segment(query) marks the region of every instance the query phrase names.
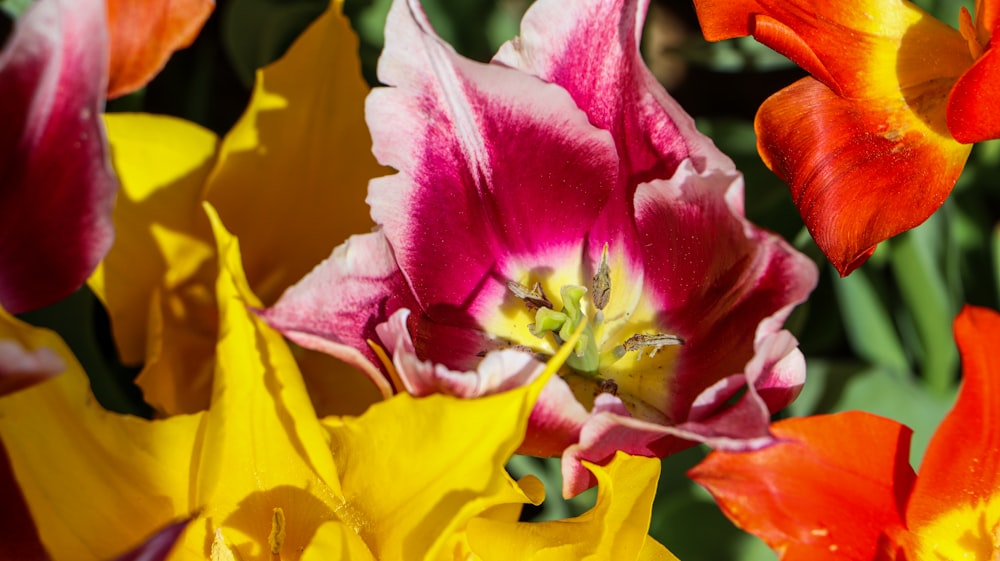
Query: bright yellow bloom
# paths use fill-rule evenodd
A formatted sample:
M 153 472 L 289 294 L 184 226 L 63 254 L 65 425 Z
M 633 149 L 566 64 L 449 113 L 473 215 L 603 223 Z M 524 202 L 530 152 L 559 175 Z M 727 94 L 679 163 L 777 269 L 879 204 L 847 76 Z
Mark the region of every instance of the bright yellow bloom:
M 362 113 L 367 90 L 357 56 L 358 41 L 336 2 L 301 35 L 282 59 L 258 72 L 250 107 L 221 143 L 214 134 L 192 123 L 169 117 L 138 114 L 107 114 L 106 121 L 115 166 L 123 184 L 113 219 L 119 234 L 110 252 L 89 283 L 108 308 L 121 358 L 127 364 L 146 364 L 138 381 L 148 402 L 163 414 L 190 413 L 203 410 L 208 404 L 218 308 L 214 300 L 215 250 L 200 202 L 209 200 L 243 243 L 249 286 L 268 305 L 349 235 L 372 227 L 364 201 L 368 178 L 383 174 L 371 154 L 371 142 Z M 379 395 L 368 386 L 356 403 L 367 404 Z M 337 376 L 340 387 L 354 387 L 352 380 Z M 324 411 L 353 401 L 345 398 Z M 336 361 L 324 357 L 327 367 Z
M 385 559 L 486 559 L 496 551 L 490 537 L 516 534 L 523 526 L 516 521 L 521 504 L 541 500 L 538 480 L 513 481 L 502 467 L 523 439 L 530 410 L 552 370 L 531 386 L 471 401 L 437 395 L 420 399 L 403 394 L 375 405 L 359 418 L 317 418 L 288 345 L 249 309 L 260 305 L 244 277 L 238 245 L 210 209 L 219 258 L 216 291 L 220 320 L 211 404 L 207 411 L 152 421 L 106 412 L 92 399 L 84 373 L 58 336 L 2 316 L 0 339 L 15 338 L 30 352 L 38 345 L 53 350 L 68 367 L 60 376 L 0 399 L 0 435 L 43 542 L 55 561 L 108 560 L 132 548 L 175 519 L 194 516 L 170 557 L 171 561 Z M 596 508 L 565 528 L 555 529 L 548 523 L 535 525 L 537 531 L 595 552 L 602 559 L 646 559 L 650 553 L 673 558 L 645 535 L 658 464 L 655 460 L 622 458 L 595 471 L 603 491 Z M 555 559 L 579 559 L 578 548 L 569 548 Z M 488 524 L 507 524 L 493 531 Z

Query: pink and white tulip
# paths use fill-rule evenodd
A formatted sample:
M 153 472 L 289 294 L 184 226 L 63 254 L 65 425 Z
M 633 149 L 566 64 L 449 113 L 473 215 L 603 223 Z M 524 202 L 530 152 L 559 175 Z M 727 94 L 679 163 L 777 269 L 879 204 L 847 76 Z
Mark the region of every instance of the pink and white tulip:
M 370 182 L 368 199 L 378 230 L 351 238 L 262 315 L 295 342 L 349 360 L 370 374 L 385 391 L 440 392 L 473 397 L 525 383 L 534 374 L 529 362 L 489 353 L 513 348 L 545 359 L 582 323 L 584 332 L 573 356 L 536 405 L 522 453 L 563 456 L 564 495 L 572 496 L 595 483 L 578 460 L 607 463 L 617 450 L 659 458 L 701 441 L 726 450 L 752 449 L 770 444 L 769 415 L 794 399 L 804 381 L 805 363 L 794 338 L 781 326 L 793 307 L 805 299 L 818 279 L 815 265 L 777 236 L 750 223 L 744 216 L 742 176 L 654 79 L 642 61 L 637 45 L 648 2 L 641 0 L 586 0 L 567 5 L 556 0 L 538 0 L 525 16 L 520 36 L 504 45 L 489 65 L 460 57 L 433 32 L 417 0 L 395 0 L 390 12 L 377 77 L 389 87 L 373 89 L 366 106 L 378 161 L 399 172 Z M 382 343 L 393 355 L 396 384 L 367 341 Z

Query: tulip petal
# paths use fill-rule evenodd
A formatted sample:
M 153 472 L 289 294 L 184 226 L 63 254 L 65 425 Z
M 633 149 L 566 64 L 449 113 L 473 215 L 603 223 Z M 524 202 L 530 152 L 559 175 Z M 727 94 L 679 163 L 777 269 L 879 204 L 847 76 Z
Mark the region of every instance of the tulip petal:
M 49 348 L 58 355 L 68 369 L 58 376 L 31 388 L 0 398 L 0 433 L 16 478 L 43 542 L 55 561 L 107 561 L 144 542 L 148 536 L 195 509 L 189 493 L 191 477 L 190 461 L 200 434 L 201 416 L 179 416 L 156 422 L 108 412 L 101 407 L 89 390 L 89 381 L 67 347 L 54 333 L 29 326 L 5 315 L 0 322 L 0 337 L 16 339 L 27 348 Z
M 341 11 L 342 2 L 330 2 L 329 8 L 299 37 L 282 58 L 258 72 L 250 106 L 223 142 L 206 197 L 240 241 L 250 286 L 266 305 L 271 305 L 286 288 L 294 284 L 350 235 L 372 229 L 364 199 L 368 179 L 384 173 L 371 154 L 371 144 L 361 109 L 369 89 L 361 74 L 357 38 Z
M 850 412 L 841 414 L 780 421 L 771 428 L 781 442 L 758 451 L 738 453 L 714 452 L 688 473 L 690 477 L 709 490 L 725 513 L 740 527 L 758 536 L 780 553 L 783 561 L 805 561 L 849 559 L 875 559 L 888 546 L 894 532 L 903 531 L 902 510 L 913 485 L 915 475 L 908 462 L 911 431 L 898 423 L 866 413 Z
M 104 129 L 100 120 L 107 74 L 107 34 L 102 0 L 40 0 L 31 4 L 15 23 L 0 56 L 0 123 L 0 177 L 4 178 L 0 194 L 0 304 L 13 314 L 48 305 L 70 294 L 81 285 L 110 247 L 113 236 L 111 212 L 118 184 L 109 163 Z
M 786 331 L 771 333 L 772 326 L 762 325 L 757 331 L 758 336 L 753 357 L 742 369 L 745 373 L 727 377 L 692 398 L 687 411 L 667 425 L 652 423 L 632 416 L 617 396 L 602 394 L 597 397 L 591 415 L 580 428 L 578 441 L 565 449 L 562 457 L 563 495 L 568 498 L 576 495 L 592 486 L 596 481 L 583 466 L 583 461 L 604 464 L 619 450 L 632 454 L 650 457 L 665 457 L 700 442 L 715 449 L 735 452 L 755 450 L 774 444 L 775 438 L 769 429 L 770 412 L 785 406 L 797 395 L 805 379 L 805 360 L 797 348 L 797 341 Z M 737 399 L 737 392 L 746 389 L 745 393 Z M 762 323 L 775 323 L 772 318 Z
M 756 352 L 757 339 L 778 331 L 793 306 L 804 301 L 819 280 L 815 265 L 778 236 L 753 225 L 743 216 L 741 175 L 723 171 L 698 173 L 686 162 L 670 181 L 656 181 L 641 185 L 636 194 L 636 217 L 645 270 L 645 277 L 654 301 L 650 304 L 661 313 L 660 321 L 686 340 L 682 352 L 678 353 L 671 382 L 656 405 L 677 423 L 688 419 L 694 398 L 724 377 L 742 372 Z M 771 404 L 774 412 L 788 404 L 797 391 Z M 804 378 L 804 364 L 795 382 L 796 389 Z M 691 232 L 706 232 L 703 236 L 685 235 Z M 706 376 L 705 372 L 716 372 L 716 378 Z
M 111 52 L 110 67 L 110 77 L 107 90 L 108 98 L 114 98 L 134 91 L 146 85 L 163 67 L 172 53 L 191 44 L 214 8 L 215 0 L 156 0 L 140 2 L 129 0 L 107 0 L 107 15 L 109 24 Z
M 849 98 L 902 95 L 917 104 L 923 101 L 907 94 L 936 82 L 948 82 L 958 77 L 972 62 L 965 39 L 953 28 L 934 18 L 910 2 L 895 0 L 858 0 L 850 2 L 818 3 L 810 0 L 694 0 L 705 38 L 714 41 L 748 35 L 788 57 L 841 96 Z
M 420 359 L 415 349 L 406 324 L 410 311 L 404 308 L 395 312 L 386 323 L 378 325 L 376 329 L 392 360 L 403 389 L 410 394 L 418 397 L 439 393 L 470 399 L 507 391 L 528 384 L 540 374 L 544 366 L 530 354 L 512 349 L 487 352 L 473 371 L 454 371 L 439 363 Z M 557 456 L 568 446 L 577 442 L 581 428 L 588 417 L 588 412 L 576 399 L 566 382 L 561 377 L 552 377 L 543 389 L 529 419 L 527 436 L 518 449 L 518 453 L 539 456 Z
M 472 62 L 459 56 L 435 35 L 416 0 L 394 2 L 387 21 L 387 42 L 379 64 L 379 80 L 395 87 L 376 89 L 368 98 L 366 109 L 377 159 L 400 173 L 371 181 L 368 200 L 420 305 L 417 309 L 434 322 L 461 327 L 476 327 L 476 320 L 493 314 L 507 292 L 504 280 L 522 262 L 577 251 L 617 182 L 619 161 L 609 134 L 592 126 L 563 89 L 507 67 Z
M 326 434 L 316 417 L 287 343 L 250 309 L 261 304 L 251 292 L 243 273 L 238 243 L 224 228 L 214 210 L 206 206 L 218 245 L 220 276 L 217 284 L 220 324 L 211 408 L 205 415 L 203 449 L 196 458 L 197 478 L 193 493 L 204 507 L 201 521 L 195 521 L 185 534 L 182 548 L 207 558 L 214 529 L 225 527 L 227 541 L 236 549 L 246 552 L 268 541 L 273 509 L 282 508 L 291 521 L 286 527 L 283 547 L 292 552 L 304 549 L 323 521 L 332 519 L 342 494 Z
M 123 185 L 113 215 L 116 229 L 120 234 L 116 243 L 88 282 L 108 310 L 121 359 L 125 364 L 136 365 L 146 360 L 150 306 L 153 291 L 161 288 L 170 291 L 194 290 L 193 285 L 211 286 L 215 276 L 214 248 L 210 242 L 210 231 L 200 207 L 204 185 L 215 159 L 217 139 L 213 133 L 191 123 L 171 117 L 140 114 L 110 114 L 105 117 L 115 167 Z M 214 309 L 214 297 L 208 297 L 209 302 Z
M 1000 339 L 1000 314 L 989 309 L 966 306 L 955 320 L 954 327 L 963 366 L 963 382 L 955 405 L 939 426 L 925 453 L 915 489 L 907 511 L 907 520 L 914 530 L 932 521 L 944 512 L 958 507 L 994 498 L 1000 485 L 1000 454 L 995 453 L 1000 427 L 1000 359 L 996 352 L 996 341 Z
M 971 147 L 954 142 L 944 131 L 929 127 L 904 105 L 889 100 L 847 99 L 840 97 L 816 80 L 806 77 L 774 95 L 760 107 L 755 125 L 758 136 L 758 149 L 766 164 L 790 186 L 794 201 L 815 241 L 842 275 L 847 275 L 866 260 L 879 242 L 922 223 L 943 203 L 961 172 Z
M 4 522 L 0 527 L 0 543 L 4 544 L 0 556 L 0 561 L 51 561 L 40 540 L 37 529 L 29 511 L 22 492 L 14 475 L 5 447 L 0 442 L 0 495 L 3 499 Z
M 165 561 L 171 553 L 178 539 L 191 520 L 185 520 L 169 525 L 152 536 L 142 545 L 126 555 L 120 557 L 115 561 Z
M 315 535 L 303 552 L 300 561 L 377 561 L 362 539 L 351 528 L 339 521 L 328 521 L 319 526 Z
M 67 367 L 58 354 L 45 346 L 30 350 L 13 340 L 0 340 L 0 396 L 7 395 L 34 385 L 50 378 L 64 371 Z
M 598 481 L 598 497 L 594 508 L 575 518 L 536 523 L 473 519 L 469 524 L 468 535 L 471 548 L 483 561 L 516 559 L 559 560 L 593 560 L 606 559 L 627 560 L 640 559 L 640 550 L 647 549 L 646 556 L 656 550 L 644 543 L 653 540 L 647 536 L 651 511 L 659 474 L 660 460 L 653 458 L 635 457 L 619 452 L 606 467 L 586 465 Z M 676 560 L 674 556 L 661 547 L 659 559 Z
M 366 341 L 378 342 L 376 326 L 391 310 L 416 307 L 406 282 L 393 259 L 393 253 L 380 230 L 369 234 L 353 236 L 297 284 L 286 291 L 274 306 L 261 312 L 261 316 L 274 328 L 303 347 L 328 353 L 363 370 L 387 398 L 393 390 L 378 366 L 380 362 Z
M 759 41 L 782 53 L 811 73 L 817 82 L 806 78 L 766 100 L 757 116 L 758 149 L 767 166 L 790 185 L 795 203 L 814 238 L 841 275 L 846 275 L 870 257 L 877 243 L 923 222 L 945 200 L 961 171 L 970 149 L 954 141 L 946 125 L 946 106 L 951 86 L 973 62 L 965 39 L 956 30 L 930 16 L 911 3 L 894 0 L 860 0 L 856 2 L 819 4 L 805 0 L 743 0 L 735 3 L 716 0 L 696 0 L 696 6 L 706 37 L 715 40 L 751 34 Z
M 958 80 L 949 95 L 947 107 L 947 119 L 948 129 L 958 142 L 971 143 L 1000 138 L 1000 111 L 995 110 L 1000 104 L 1000 49 L 993 47 L 988 49 Z
M 172 117 L 137 114 L 110 114 L 105 116 L 115 165 L 122 182 L 122 190 L 113 215 L 119 239 L 87 282 L 108 309 L 119 354 L 125 364 L 145 366 L 135 382 L 142 388 L 145 401 L 164 414 L 191 413 L 208 407 L 217 323 L 217 306 L 212 286 L 217 275 L 217 263 L 209 225 L 201 208 L 204 184 L 214 163 L 218 140 L 214 134 L 194 124 Z
M 331 418 L 324 421 L 329 430 L 347 504 L 337 512 L 341 519 L 356 529 L 378 559 L 402 559 L 410 552 L 422 552 L 425 558 L 436 559 L 452 533 L 462 528 L 473 517 L 492 507 L 525 503 L 531 500 L 502 468 L 523 439 L 529 414 L 542 386 L 549 379 L 547 374 L 530 385 L 500 394 L 468 400 L 438 394 L 418 399 L 403 393 L 371 407 L 359 418 Z M 395 457 L 421 459 L 407 465 L 406 477 L 399 477 L 398 463 L 370 460 L 382 456 L 390 449 Z M 427 453 L 429 441 L 434 443 L 434 453 Z
M 610 1 L 588 0 L 575 3 L 570 14 L 560 2 L 538 2 L 532 5 L 523 18 L 519 37 L 502 45 L 493 60 L 532 74 L 566 89 L 595 126 L 612 132 L 629 175 L 630 188 L 652 177 L 670 177 L 681 162 L 690 158 L 697 170 L 714 169 L 734 170 L 734 164 L 696 129 L 693 119 L 670 97 L 648 69 L 640 54 L 638 46 L 649 1 L 618 0 Z

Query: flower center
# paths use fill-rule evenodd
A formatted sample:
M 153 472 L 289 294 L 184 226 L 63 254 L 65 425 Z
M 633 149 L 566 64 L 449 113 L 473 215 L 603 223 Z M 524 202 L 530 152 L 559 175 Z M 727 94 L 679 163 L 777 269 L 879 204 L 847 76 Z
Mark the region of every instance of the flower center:
M 631 352 L 635 361 L 641 360 L 645 354 L 652 358 L 664 347 L 684 345 L 683 339 L 675 335 L 646 329 L 636 332 L 621 334 L 622 330 L 636 327 L 629 321 L 619 322 L 609 329 L 604 314 L 612 303 L 612 294 L 624 299 L 624 291 L 612 291 L 612 270 L 608 263 L 608 249 L 605 245 L 596 273 L 591 280 L 590 290 L 579 284 L 566 283 L 559 286 L 561 306 L 553 304 L 540 282 L 536 282 L 530 287 L 515 281 L 508 281 L 506 285 L 509 291 L 523 302 L 533 320 L 526 328 L 537 341 L 518 340 L 513 342 L 535 349 L 540 348 L 540 341 L 549 341 L 549 348 L 559 348 L 581 324 L 583 331 L 566 365 L 570 373 L 593 382 L 594 393 L 618 393 L 619 384 L 612 367 Z M 632 311 L 623 312 L 616 307 L 615 315 L 628 316 Z

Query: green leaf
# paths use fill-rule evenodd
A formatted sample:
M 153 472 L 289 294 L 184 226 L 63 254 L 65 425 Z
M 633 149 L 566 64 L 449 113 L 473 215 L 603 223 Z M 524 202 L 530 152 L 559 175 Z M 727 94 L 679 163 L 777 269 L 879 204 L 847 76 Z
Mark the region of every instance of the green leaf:
M 12 19 L 16 20 L 18 18 L 28 9 L 33 2 L 33 0 L 0 0 L 0 10 L 1 10 Z
M 885 303 L 886 299 L 879 293 L 868 275 L 868 266 L 855 270 L 848 278 L 834 278 L 834 290 L 842 312 L 842 317 L 848 340 L 857 355 L 870 363 L 903 372 L 910 372 L 909 364 L 893 322 Z
M 890 263 L 907 312 L 912 318 L 918 340 L 915 345 L 919 350 L 922 373 L 925 381 L 933 391 L 943 394 L 950 390 L 955 383 L 958 366 L 958 353 L 953 338 L 951 326 L 958 307 L 950 301 L 947 285 L 942 274 L 943 242 L 947 236 L 942 214 L 935 214 L 922 225 L 899 236 L 891 241 Z

